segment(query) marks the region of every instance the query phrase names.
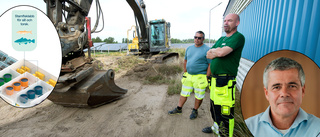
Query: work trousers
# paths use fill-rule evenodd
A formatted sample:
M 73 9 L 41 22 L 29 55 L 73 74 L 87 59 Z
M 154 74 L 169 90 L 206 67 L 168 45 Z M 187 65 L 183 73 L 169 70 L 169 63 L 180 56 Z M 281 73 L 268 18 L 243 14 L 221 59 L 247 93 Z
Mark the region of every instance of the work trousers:
M 210 106 L 211 115 L 214 121 L 215 122 L 219 125 L 220 129 L 219 128 L 219 133 L 221 137 L 227 137 L 231 135 L 229 134 L 233 134 L 231 136 L 233 135 L 234 122 L 234 107 L 230 108 L 230 115 L 223 115 L 221 112 L 221 105 L 214 105 L 214 101 L 210 100 L 211 108 Z M 229 124 L 230 123 L 232 124 Z
M 236 80 L 234 76 L 215 76 L 211 79 L 210 98 L 210 107 L 211 105 L 210 109 L 213 120 L 219 125 L 219 132 L 220 136 L 232 137 L 233 135 L 234 123 L 234 115 L 235 95 L 235 88 Z
M 183 74 L 183 78 L 181 79 L 182 85 L 182 87 L 180 95 L 184 97 L 189 97 L 190 95 L 193 91 L 194 89 L 195 97 L 196 99 L 201 100 L 205 97 L 205 90 L 208 85 L 207 78 L 206 79 L 206 74 L 202 74 L 192 75 L 186 72 Z

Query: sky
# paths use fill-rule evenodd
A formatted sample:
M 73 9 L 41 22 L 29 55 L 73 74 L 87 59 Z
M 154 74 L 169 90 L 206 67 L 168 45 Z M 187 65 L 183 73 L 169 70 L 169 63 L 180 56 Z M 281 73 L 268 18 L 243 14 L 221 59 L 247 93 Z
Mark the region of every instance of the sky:
M 166 21 L 171 23 L 171 38 L 186 39 L 194 38 L 193 37 L 196 31 L 201 30 L 205 33 L 207 40 L 209 37 L 209 14 L 211 9 L 211 23 L 210 39 L 217 39 L 221 36 L 222 32 L 223 14 L 227 5 L 229 0 L 196 0 L 198 1 L 190 0 L 144 0 L 146 7 L 147 15 L 149 20 L 160 19 L 165 19 Z M 103 39 L 110 37 L 114 37 L 116 41 L 121 42 L 123 38 L 127 38 L 127 30 L 131 28 L 132 25 L 135 25 L 134 14 L 131 8 L 126 0 L 100 0 L 100 4 L 103 10 L 105 25 L 103 31 L 99 33 L 92 34 L 92 37 L 99 37 Z M 10 1 L 1 2 L 0 9 L 0 14 L 2 14 L 8 9 L 18 5 L 30 5 L 35 7 L 41 10 L 46 14 L 46 4 L 41 0 L 16 0 Z M 95 0 L 93 2 L 89 14 L 92 20 L 91 23 L 94 24 L 96 20 Z M 100 20 L 99 24 L 98 29 L 102 28 L 102 21 Z M 212 10 L 212 8 L 219 4 L 221 1 L 222 3 Z M 133 35 L 129 35 L 130 40 L 132 36 Z

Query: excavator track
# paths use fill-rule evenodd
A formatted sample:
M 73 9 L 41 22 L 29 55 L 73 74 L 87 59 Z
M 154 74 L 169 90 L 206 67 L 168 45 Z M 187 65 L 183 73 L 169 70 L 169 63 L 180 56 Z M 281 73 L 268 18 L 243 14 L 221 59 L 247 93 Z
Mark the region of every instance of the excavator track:
M 162 53 L 153 55 L 149 54 L 151 55 L 143 55 L 143 58 L 146 58 L 144 59 L 152 63 L 163 63 L 172 62 L 174 60 L 179 58 L 179 54 L 174 52 L 168 52 L 166 53 Z
M 154 63 L 160 63 L 169 62 L 175 59 L 178 59 L 179 58 L 179 54 L 174 52 L 169 53 L 171 52 L 167 53 L 159 54 L 159 56 L 154 56 L 154 61 L 152 60 Z

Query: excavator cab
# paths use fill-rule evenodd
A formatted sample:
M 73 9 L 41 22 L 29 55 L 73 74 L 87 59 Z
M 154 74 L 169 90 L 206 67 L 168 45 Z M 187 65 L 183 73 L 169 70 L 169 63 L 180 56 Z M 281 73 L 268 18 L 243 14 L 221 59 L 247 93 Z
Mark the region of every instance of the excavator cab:
M 167 51 L 169 48 L 171 43 L 170 42 L 170 23 L 165 21 L 164 19 L 159 19 L 161 20 L 152 20 L 149 22 L 150 26 L 149 31 L 149 38 L 148 47 L 149 47 L 148 51 L 151 53 L 158 53 L 161 51 Z M 135 53 L 139 51 L 140 50 L 139 47 L 139 41 L 138 37 L 136 33 L 138 31 L 134 31 L 134 35 L 132 43 L 128 44 L 128 48 L 130 52 L 134 52 Z M 134 27 L 136 29 L 135 25 L 130 28 L 127 33 Z M 127 39 L 129 40 L 129 36 Z
M 168 42 L 167 44 L 169 37 L 168 39 L 169 34 L 168 34 L 169 32 L 166 26 L 169 24 L 163 20 L 163 19 L 161 20 L 154 20 L 150 21 L 150 29 L 151 34 L 150 39 L 151 41 L 150 46 L 151 50 L 152 48 L 159 49 L 164 49 L 168 47 L 169 47 Z

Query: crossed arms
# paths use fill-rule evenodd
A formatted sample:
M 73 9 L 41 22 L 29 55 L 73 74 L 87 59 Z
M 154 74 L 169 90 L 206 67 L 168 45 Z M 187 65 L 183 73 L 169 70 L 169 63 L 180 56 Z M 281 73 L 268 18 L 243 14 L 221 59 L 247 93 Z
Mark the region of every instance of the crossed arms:
M 227 55 L 233 51 L 233 50 L 232 48 L 228 46 L 225 46 L 221 48 L 220 47 L 211 49 L 207 52 L 207 58 L 209 59 L 213 59 L 217 57 L 223 57 Z

